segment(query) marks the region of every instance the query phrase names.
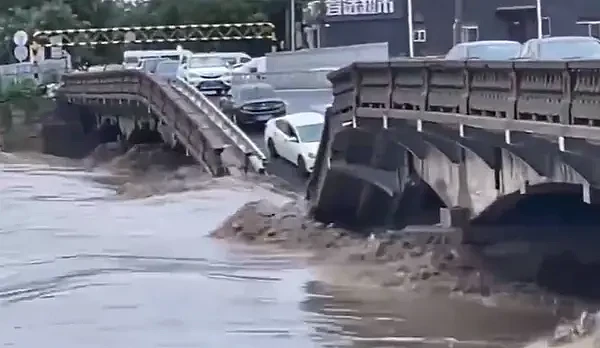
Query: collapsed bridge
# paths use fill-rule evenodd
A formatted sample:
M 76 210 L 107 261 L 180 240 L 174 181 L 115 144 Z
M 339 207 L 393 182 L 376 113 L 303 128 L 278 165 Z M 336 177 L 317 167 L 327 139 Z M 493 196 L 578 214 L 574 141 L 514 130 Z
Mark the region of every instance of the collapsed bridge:
M 264 172 L 267 159 L 260 149 L 206 97 L 192 86 L 182 80 L 166 81 L 139 71 L 118 70 L 85 73 L 77 72 L 63 76 L 63 84 L 58 91 L 59 107 L 58 113 L 65 119 L 73 121 L 86 117 L 106 114 L 117 115 L 154 116 L 161 120 L 178 143 L 184 146 L 186 151 L 214 175 L 220 176 L 242 171 Z M 276 44 L 275 25 L 265 22 L 250 23 L 165 25 L 159 26 L 72 29 L 39 31 L 33 34 L 33 40 L 42 42 L 43 47 L 66 47 L 126 44 L 261 40 Z M 59 37 L 62 39 L 47 41 L 48 37 Z

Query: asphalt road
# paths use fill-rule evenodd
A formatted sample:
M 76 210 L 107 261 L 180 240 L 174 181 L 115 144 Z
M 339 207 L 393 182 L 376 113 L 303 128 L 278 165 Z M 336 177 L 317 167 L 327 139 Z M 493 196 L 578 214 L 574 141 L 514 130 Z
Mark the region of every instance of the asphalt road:
M 277 92 L 279 96 L 288 103 L 288 113 L 294 113 L 311 111 L 324 112 L 326 105 L 331 103 L 332 99 L 332 95 L 330 90 L 282 90 Z M 295 166 L 281 159 L 269 159 L 269 163 L 267 170 L 269 174 L 277 176 L 289 184 L 292 189 L 299 192 L 305 190 L 306 179 L 300 176 L 297 172 Z M 268 157 L 268 151 L 264 142 L 263 129 L 256 127 L 243 127 L 248 135 L 263 151 Z M 217 104 L 219 98 L 210 98 Z

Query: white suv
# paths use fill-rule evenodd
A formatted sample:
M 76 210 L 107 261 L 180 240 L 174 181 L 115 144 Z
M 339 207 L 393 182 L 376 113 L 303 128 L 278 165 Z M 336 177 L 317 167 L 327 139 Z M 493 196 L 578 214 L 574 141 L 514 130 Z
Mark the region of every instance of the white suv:
M 232 76 L 230 66 L 224 59 L 212 54 L 194 54 L 184 58 L 178 72 L 178 77 L 183 79 L 196 87 L 201 91 L 214 91 L 220 94 L 228 91 L 231 87 L 231 80 Z

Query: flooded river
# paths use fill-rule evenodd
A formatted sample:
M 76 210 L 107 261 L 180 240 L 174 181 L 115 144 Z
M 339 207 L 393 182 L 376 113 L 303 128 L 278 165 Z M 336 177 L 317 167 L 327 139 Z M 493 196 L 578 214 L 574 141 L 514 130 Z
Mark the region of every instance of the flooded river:
M 287 199 L 244 183 L 234 185 L 230 179 L 205 183 L 200 190 L 124 199 L 116 197 L 116 189 L 105 174 L 90 173 L 81 169 L 35 164 L 4 154 L 0 166 L 0 346 L 29 348 L 50 347 L 148 348 L 153 347 L 298 347 L 445 347 L 451 345 L 469 347 L 516 347 L 553 330 L 557 320 L 545 309 L 498 308 L 444 297 L 434 298 L 367 288 L 359 289 L 328 283 L 327 277 L 306 262 L 304 256 L 242 246 L 207 238 L 207 234 L 246 201 L 267 197 L 283 202 Z

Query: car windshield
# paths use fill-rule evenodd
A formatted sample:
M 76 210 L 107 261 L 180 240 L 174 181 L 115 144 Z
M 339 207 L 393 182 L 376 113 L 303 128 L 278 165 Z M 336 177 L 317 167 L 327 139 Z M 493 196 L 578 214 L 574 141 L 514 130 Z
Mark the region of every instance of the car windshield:
M 179 64 L 178 62 L 174 61 L 164 61 L 159 63 L 156 68 L 156 73 L 161 74 L 176 74 Z
M 129 64 L 137 64 L 139 60 L 138 61 L 138 57 L 132 56 L 128 57 L 124 57 L 124 63 Z
M 148 60 L 143 60 L 143 64 L 144 70 L 148 72 L 153 73 L 156 71 L 157 67 L 161 61 L 161 59 L 146 59 Z
M 318 124 L 314 124 L 296 127 L 299 139 L 299 141 L 307 143 L 318 142 L 320 141 L 324 124 L 319 122 Z
M 269 86 L 254 86 L 250 87 L 246 87 L 242 88 L 239 92 L 239 97 L 242 101 L 246 101 L 258 99 L 275 98 L 276 96 L 274 89 Z
M 189 67 L 191 68 L 214 67 L 226 67 L 227 63 L 221 58 L 217 57 L 192 57 L 189 61 Z
M 468 58 L 473 58 L 485 60 L 508 60 L 513 59 L 519 56 L 521 48 L 521 45 L 517 43 L 512 44 L 510 43 L 506 43 L 504 44 L 489 44 L 475 45 L 468 48 Z
M 540 45 L 540 59 L 549 60 L 558 60 L 572 58 L 596 58 L 600 57 L 600 41 L 593 39 L 584 39 L 580 40 L 562 40 L 542 42 Z
M 235 58 L 223 58 L 223 59 L 227 64 L 231 65 L 235 65 L 237 62 Z

